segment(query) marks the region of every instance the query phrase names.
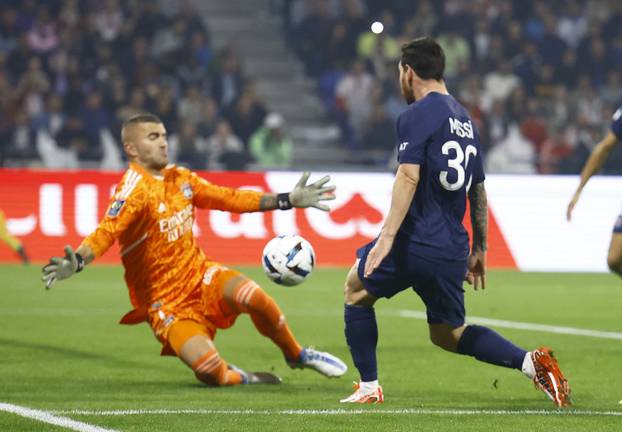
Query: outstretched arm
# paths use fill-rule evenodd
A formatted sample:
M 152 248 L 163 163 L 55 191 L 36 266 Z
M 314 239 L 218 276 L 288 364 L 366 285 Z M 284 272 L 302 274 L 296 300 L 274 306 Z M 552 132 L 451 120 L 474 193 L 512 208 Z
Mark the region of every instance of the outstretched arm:
M 471 221 L 473 234 L 472 249 L 468 261 L 468 265 L 467 282 L 474 285 L 475 290 L 480 287 L 485 290 L 486 284 L 486 261 L 488 221 L 487 195 L 483 181 L 473 186 L 470 190 L 468 196 L 469 197 Z
M 366 278 L 373 273 L 391 250 L 396 235 L 407 213 L 415 194 L 419 180 L 420 170 L 420 165 L 403 163 L 399 166 L 393 186 L 391 205 L 389 213 L 378 238 L 375 245 L 369 253 L 365 264 L 364 275 Z
M 95 254 L 88 245 L 83 244 L 74 252 L 72 247 L 68 245 L 64 247 L 65 257 L 52 257 L 47 265 L 42 268 L 42 281 L 46 284 L 46 289 L 50 289 L 53 284 L 58 280 L 66 279 L 70 277 L 75 273 L 82 271 L 84 267 L 95 259 Z
M 325 186 L 330 180 L 330 176 L 327 175 L 312 184 L 307 185 L 306 183 L 310 175 L 310 172 L 304 172 L 302 176 L 291 192 L 278 194 L 270 193 L 263 194 L 260 201 L 260 211 L 266 211 L 278 209 L 286 210 L 294 207 L 301 208 L 314 207 L 324 211 L 330 211 L 330 209 L 326 204 L 322 204 L 321 201 L 331 200 L 335 199 L 334 193 L 335 189 L 334 185 Z
M 605 137 L 597 144 L 591 153 L 582 170 L 581 175 L 580 183 L 569 204 L 567 210 L 567 220 L 571 221 L 572 213 L 586 184 L 591 177 L 600 170 L 617 143 L 617 137 L 610 130 Z
M 295 207 L 301 208 L 314 207 L 324 211 L 329 211 L 330 207 L 320 202 L 334 199 L 335 186 L 325 186 L 330 180 L 330 176 L 325 176 L 321 179 L 311 184 L 306 183 L 311 173 L 305 172 L 292 191 L 287 193 L 263 193 L 255 191 L 238 189 L 214 185 L 194 174 L 190 177 L 195 194 L 193 203 L 200 208 L 207 208 L 239 213 L 276 210 L 277 209 L 286 210 Z

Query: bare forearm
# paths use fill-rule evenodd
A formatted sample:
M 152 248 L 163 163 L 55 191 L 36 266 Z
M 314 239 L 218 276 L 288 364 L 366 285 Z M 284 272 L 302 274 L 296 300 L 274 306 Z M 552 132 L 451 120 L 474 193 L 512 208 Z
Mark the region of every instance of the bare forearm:
M 615 146 L 617 140 L 614 135 L 610 132 L 603 140 L 598 143 L 590 155 L 581 172 L 581 178 L 579 188 L 581 191 L 590 178 L 600 170 L 609 156 Z
M 93 251 L 88 245 L 84 244 L 80 245 L 76 251 L 76 255 L 77 254 L 81 255 L 84 260 L 84 265 L 86 265 L 90 263 L 95 259 L 95 255 Z
M 268 211 L 278 209 L 277 194 L 271 193 L 266 193 L 261 196 L 259 207 L 260 205 L 260 211 Z
M 473 251 L 487 251 L 488 218 L 487 201 L 487 195 L 483 181 L 473 186 L 473 187 L 469 193 L 470 211 L 473 236 L 473 243 L 472 247 Z
M 419 180 L 419 167 L 417 166 L 416 171 L 402 169 L 402 166 L 399 167 L 393 187 L 391 205 L 389 213 L 382 229 L 381 236 L 390 237 L 394 237 L 397 233 L 411 205 Z

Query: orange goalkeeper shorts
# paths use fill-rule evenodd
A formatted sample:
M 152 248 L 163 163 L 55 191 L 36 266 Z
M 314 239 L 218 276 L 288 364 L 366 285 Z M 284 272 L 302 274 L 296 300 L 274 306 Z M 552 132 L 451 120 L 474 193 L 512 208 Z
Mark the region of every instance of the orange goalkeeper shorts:
M 243 275 L 239 272 L 228 268 L 217 263 L 214 263 L 207 268 L 203 280 L 190 295 L 180 303 L 169 306 L 159 302 L 153 303 L 148 311 L 148 320 L 156 337 L 163 345 L 161 355 L 176 355 L 169 342 L 169 330 L 175 322 L 186 320 L 195 321 L 200 326 L 190 326 L 186 327 L 192 334 L 185 335 L 187 339 L 198 334 L 203 334 L 214 340 L 217 329 L 226 329 L 233 325 L 240 312 L 231 310 L 224 300 L 224 290 L 227 282 L 234 278 Z

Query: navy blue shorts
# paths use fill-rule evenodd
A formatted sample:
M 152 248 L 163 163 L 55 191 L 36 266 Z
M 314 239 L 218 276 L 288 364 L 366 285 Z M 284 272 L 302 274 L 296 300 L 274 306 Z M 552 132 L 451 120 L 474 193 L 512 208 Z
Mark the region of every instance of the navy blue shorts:
M 614 226 L 613 231 L 615 233 L 622 233 L 622 212 L 618 217 Z
M 445 323 L 458 328 L 465 323 L 464 292 L 462 287 L 467 268 L 467 260 L 450 261 L 428 258 L 398 251 L 399 248 L 394 247 L 391 252 L 368 279 L 363 276 L 365 263 L 369 252 L 375 244 L 375 240 L 357 250 L 357 256 L 360 260 L 358 267 L 358 275 L 367 291 L 376 298 L 390 298 L 402 291 L 411 287 L 420 297 L 426 306 L 427 322 L 431 324 L 438 324 Z

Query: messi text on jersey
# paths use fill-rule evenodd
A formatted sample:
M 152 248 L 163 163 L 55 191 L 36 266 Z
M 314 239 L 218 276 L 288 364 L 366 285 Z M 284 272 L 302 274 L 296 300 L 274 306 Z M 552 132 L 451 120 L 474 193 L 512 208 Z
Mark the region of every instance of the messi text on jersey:
M 464 123 L 451 117 L 449 119 L 450 129 L 450 133 L 458 135 L 461 138 L 465 138 L 474 139 L 474 133 L 472 124 L 470 120 Z

